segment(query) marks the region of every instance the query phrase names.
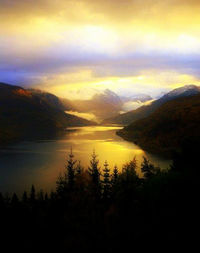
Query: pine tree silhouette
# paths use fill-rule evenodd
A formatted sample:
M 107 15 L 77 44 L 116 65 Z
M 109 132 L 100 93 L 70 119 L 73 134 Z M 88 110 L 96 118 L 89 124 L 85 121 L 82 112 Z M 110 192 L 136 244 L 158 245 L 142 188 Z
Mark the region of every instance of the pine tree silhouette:
M 76 167 L 76 175 L 81 175 L 83 172 L 83 166 L 82 168 L 81 163 L 79 160 L 78 163 Z
M 118 180 L 119 174 L 117 166 L 115 164 L 112 176 L 112 180 L 111 181 L 113 186 L 116 185 L 116 184 Z
M 69 155 L 69 159 L 67 160 L 66 171 L 67 169 L 66 176 L 66 177 L 69 189 L 73 189 L 75 182 L 75 167 L 74 167 L 77 161 L 75 159 L 74 161 L 74 156 L 72 151 L 72 147 L 71 150 L 71 151 Z
M 156 169 L 153 164 L 151 164 L 149 160 L 145 157 L 143 155 L 143 162 L 141 164 L 141 170 L 145 178 L 148 178 L 154 175 Z
M 92 154 L 92 157 L 90 161 L 90 166 L 88 168 L 88 172 L 91 179 L 91 185 L 92 189 L 91 190 L 97 199 L 101 197 L 101 182 L 100 178 L 101 172 L 100 174 L 99 160 L 97 158 L 97 154 L 96 156 L 95 149 Z
M 30 196 L 30 201 L 33 202 L 36 200 L 36 196 L 34 184 L 33 186 L 32 184 Z
M 123 165 L 122 171 L 125 176 L 126 174 L 127 179 L 133 180 L 132 179 L 137 177 L 136 168 L 137 170 L 137 161 L 135 156 L 131 161 Z
M 105 161 L 104 166 L 103 173 L 104 171 L 103 176 L 103 182 L 102 180 L 103 187 L 103 197 L 104 199 L 108 199 L 110 197 L 111 193 L 111 188 L 110 175 L 110 171 L 109 166 L 107 162 L 108 161 Z
M 60 173 L 57 179 L 56 184 L 56 190 L 57 194 L 61 197 L 66 189 L 66 187 L 67 183 L 65 178 L 63 177 L 61 173 Z

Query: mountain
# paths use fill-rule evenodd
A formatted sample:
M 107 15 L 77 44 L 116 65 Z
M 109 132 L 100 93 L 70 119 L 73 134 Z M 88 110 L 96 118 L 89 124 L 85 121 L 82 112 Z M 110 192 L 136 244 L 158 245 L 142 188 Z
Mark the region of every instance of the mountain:
M 173 90 L 166 94 L 160 98 L 147 105 L 142 106 L 135 110 L 130 111 L 126 113 L 120 114 L 116 115 L 118 116 L 113 117 L 103 120 L 102 124 L 118 124 L 127 125 L 137 120 L 147 117 L 163 104 L 168 101 L 175 99 L 179 97 L 185 97 L 194 95 L 200 93 L 200 89 L 198 86 L 192 85 L 187 85 Z
M 172 99 L 176 97 L 183 97 L 188 96 L 195 95 L 200 93 L 200 87 L 190 84 L 192 85 L 186 85 L 179 88 L 177 88 L 169 92 L 162 97 L 163 100 L 168 100 Z
M 200 94 L 183 97 L 183 96 L 170 100 L 164 103 L 151 114 L 147 117 L 136 121 L 131 124 L 118 132 L 118 135 L 122 136 L 125 140 L 133 141 L 144 149 L 150 152 L 165 155 L 170 157 L 173 151 L 178 151 L 184 143 L 189 143 L 193 141 L 200 142 Z M 188 89 L 186 92 L 189 93 Z
M 15 140 L 28 139 L 38 137 L 43 137 L 64 129 L 70 126 L 74 126 L 91 125 L 96 123 L 65 113 L 59 107 L 60 105 L 55 97 L 54 95 L 48 94 L 48 99 L 44 96 L 39 96 L 37 92 L 29 90 L 24 89 L 18 86 L 13 86 L 8 84 L 0 83 L 0 145 L 15 141 Z M 57 101 L 56 103 L 53 102 Z
M 145 102 L 153 99 L 152 98 L 150 95 L 144 94 L 134 94 L 136 95 L 128 96 L 129 97 L 120 96 L 121 101 L 126 102 L 138 102 L 136 101 L 141 102 Z
M 120 98 L 117 94 L 112 91 L 108 89 L 107 89 L 102 92 L 100 92 L 94 95 L 91 99 L 85 100 L 75 100 L 71 101 L 73 105 L 74 110 L 81 113 L 93 113 L 98 118 L 102 120 L 103 118 L 107 117 L 111 117 L 117 114 L 121 109 L 123 104 Z
M 121 96 L 112 91 L 108 89 L 105 90 L 100 92 L 98 92 L 93 95 L 91 99 L 85 100 L 71 100 L 72 111 L 75 111 L 81 113 L 91 113 L 96 116 L 97 120 L 101 121 L 106 118 L 114 117 L 120 113 L 122 111 L 127 111 L 127 108 L 132 108 L 139 107 L 143 104 L 141 103 L 148 101 L 152 99 L 149 95 L 143 94 L 138 94 L 127 97 Z
M 50 93 L 42 91 L 43 90 L 35 89 L 28 89 L 28 90 L 33 96 L 38 98 L 39 101 L 40 99 L 40 103 L 44 102 L 50 106 L 56 109 L 64 111 L 67 110 L 72 110 L 73 108 L 73 107 L 70 102 L 70 100 L 66 99 L 62 99 Z

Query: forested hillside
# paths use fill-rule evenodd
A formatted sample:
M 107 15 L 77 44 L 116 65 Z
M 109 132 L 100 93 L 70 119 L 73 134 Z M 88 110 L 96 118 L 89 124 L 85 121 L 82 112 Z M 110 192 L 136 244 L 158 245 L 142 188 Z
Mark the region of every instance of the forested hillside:
M 43 99 L 41 96 L 35 95 L 35 93 L 17 86 L 13 86 L 6 84 L 0 83 L 0 146 L 17 140 L 27 139 L 31 139 L 37 137 L 42 137 L 44 138 L 49 135 L 55 134 L 59 131 L 61 131 L 70 126 L 76 126 L 91 125 L 95 123 L 66 113 L 51 103 L 45 98 Z
M 198 140 L 200 141 L 200 95 L 193 96 L 177 98 L 176 100 L 169 101 L 165 103 L 161 106 L 153 113 L 149 116 L 143 119 L 134 122 L 117 133 L 126 139 L 134 142 L 146 150 L 155 153 L 166 155 L 170 155 L 173 151 L 180 150 L 181 145 L 185 142 L 189 141 Z

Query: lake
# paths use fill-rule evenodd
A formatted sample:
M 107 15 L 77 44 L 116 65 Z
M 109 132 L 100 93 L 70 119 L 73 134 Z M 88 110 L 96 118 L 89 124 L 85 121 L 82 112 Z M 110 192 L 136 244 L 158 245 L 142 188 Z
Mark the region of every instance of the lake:
M 0 150 L 0 192 L 9 193 L 16 192 L 20 194 L 25 190 L 29 190 L 32 184 L 34 184 L 37 190 L 43 189 L 45 191 L 49 191 L 54 190 L 56 185 L 55 183 L 58 175 L 64 171 L 67 158 L 71 147 L 73 148 L 73 152 L 76 160 L 80 160 L 83 166 L 86 168 L 88 167 L 90 158 L 94 149 L 102 167 L 106 159 L 107 160 L 112 170 L 115 164 L 121 170 L 122 165 L 136 156 L 139 165 L 141 164 L 142 158 L 145 154 L 149 160 L 156 165 L 164 169 L 169 167 L 170 161 L 154 155 L 144 152 L 141 148 L 134 144 L 126 141 L 116 135 L 116 131 L 123 127 L 91 126 L 93 127 L 80 127 L 68 128 L 65 134 L 59 138 L 48 140 L 44 140 L 32 142 L 23 142 L 10 146 L 6 149 Z

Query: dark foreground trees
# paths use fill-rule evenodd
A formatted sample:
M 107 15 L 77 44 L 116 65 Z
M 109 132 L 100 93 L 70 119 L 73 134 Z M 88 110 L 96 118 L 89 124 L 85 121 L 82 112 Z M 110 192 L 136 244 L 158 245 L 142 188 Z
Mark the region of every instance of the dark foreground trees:
M 141 251 L 146 248 L 149 250 L 159 248 L 161 252 L 169 246 L 173 249 L 175 244 L 180 248 L 189 242 L 191 251 L 195 243 L 195 232 L 194 228 L 197 224 L 198 214 L 197 207 L 198 203 L 199 167 L 198 157 L 193 157 L 192 152 L 183 151 L 183 155 L 176 155 L 171 170 L 163 171 L 156 168 L 145 158 L 140 166 L 135 158 L 124 165 L 120 173 L 117 167 L 111 169 L 108 163 L 104 162 L 104 168 L 100 168 L 97 156 L 94 152 L 88 169 L 84 170 L 80 162 L 76 162 L 72 152 L 67 160 L 65 175 L 59 175 L 56 191 L 49 194 L 36 191 L 34 186 L 20 198 L 15 194 L 10 197 L 0 194 L 0 218 L 2 235 L 0 245 L 2 252 L 58 252 L 133 252 Z M 139 166 L 144 174 L 144 178 L 138 177 L 137 170 Z M 191 163 L 188 162 L 193 159 Z

